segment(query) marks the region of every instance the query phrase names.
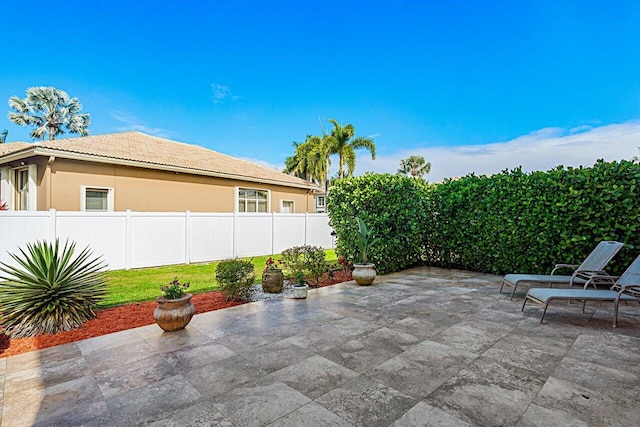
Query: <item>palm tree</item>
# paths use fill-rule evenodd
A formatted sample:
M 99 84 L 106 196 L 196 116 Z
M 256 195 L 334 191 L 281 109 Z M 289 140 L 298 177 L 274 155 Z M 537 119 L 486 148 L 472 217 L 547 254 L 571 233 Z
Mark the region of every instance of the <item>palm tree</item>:
M 421 177 L 425 174 L 429 173 L 431 169 L 431 163 L 425 161 L 424 157 L 416 155 L 413 155 L 408 158 L 400 160 L 400 169 L 398 169 L 398 174 L 406 175 L 410 175 L 413 177 Z
M 70 98 L 66 92 L 57 88 L 40 86 L 27 89 L 27 96 L 23 99 L 13 95 L 9 100 L 9 106 L 16 112 L 9 112 L 8 117 L 13 123 L 24 126 L 36 126 L 30 134 L 33 139 L 43 139 L 47 133 L 50 140 L 54 140 L 56 135 L 61 135 L 67 132 L 84 136 L 88 134 L 87 128 L 90 122 L 89 113 L 78 113 L 83 107 L 76 97 Z
M 336 153 L 339 157 L 338 178 L 343 178 L 345 175 L 344 170 L 345 164 L 347 169 L 346 176 L 352 175 L 355 168 L 356 159 L 355 150 L 357 149 L 364 148 L 370 151 L 372 159 L 375 159 L 375 143 L 371 138 L 363 137 L 355 137 L 355 128 L 350 124 L 342 126 L 334 119 L 327 120 L 333 124 L 334 128 L 329 135 L 326 135 L 327 151 L 329 155 Z
M 5 128 L 0 134 L 0 143 L 4 143 L 6 142 L 7 134 L 8 136 L 8 132 Z
M 294 175 L 312 182 L 319 183 L 326 178 L 326 144 L 321 137 L 309 135 L 303 143 L 294 142 L 295 154 L 285 159 L 285 166 L 284 173 L 288 173 Z

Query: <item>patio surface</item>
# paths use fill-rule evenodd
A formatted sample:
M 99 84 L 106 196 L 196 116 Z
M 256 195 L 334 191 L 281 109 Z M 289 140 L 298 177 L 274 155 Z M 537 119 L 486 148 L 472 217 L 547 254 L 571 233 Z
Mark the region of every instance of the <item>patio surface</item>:
M 215 425 L 226 426 L 456 426 L 460 425 L 575 426 L 640 426 L 640 309 L 636 306 L 622 307 L 618 329 L 611 328 L 612 304 L 589 305 L 583 315 L 578 304 L 551 304 L 543 325 L 539 323 L 541 307 L 531 304 L 521 313 L 522 296 L 511 301 L 507 294 L 498 294 L 501 277 L 455 270 L 422 267 L 378 277 L 373 287 L 359 287 L 351 282 L 311 291 L 307 300 L 278 299 L 258 302 L 195 316 L 185 331 L 164 334 L 156 325 L 139 328 L 12 357 L 0 359 L 2 426 L 140 425 L 167 426 Z

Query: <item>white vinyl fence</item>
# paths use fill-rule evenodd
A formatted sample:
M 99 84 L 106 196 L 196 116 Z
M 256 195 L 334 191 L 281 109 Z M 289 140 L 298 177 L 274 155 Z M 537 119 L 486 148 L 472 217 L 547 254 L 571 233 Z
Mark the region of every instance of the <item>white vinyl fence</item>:
M 59 237 L 61 244 L 68 240 L 77 242 L 77 249 L 81 249 L 88 245 L 96 255 L 102 255 L 111 270 L 212 261 L 236 257 L 246 257 L 276 254 L 292 246 L 309 245 L 332 249 L 334 242 L 327 214 L 235 213 L 149 212 L 62 212 L 52 210 L 48 211 L 0 211 L 0 261 L 13 264 L 8 252 L 15 253 L 27 243 L 42 239 L 52 241 Z

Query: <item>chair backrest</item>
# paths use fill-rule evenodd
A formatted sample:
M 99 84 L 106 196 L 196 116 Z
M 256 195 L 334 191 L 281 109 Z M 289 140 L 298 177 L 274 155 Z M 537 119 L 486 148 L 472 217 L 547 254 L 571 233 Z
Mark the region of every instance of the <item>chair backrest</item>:
M 601 241 L 576 270 L 576 272 L 582 270 L 594 271 L 603 270 L 604 268 L 609 262 L 622 248 L 625 244 L 615 241 Z
M 616 286 L 622 287 L 632 285 L 640 285 L 640 256 L 638 256 L 622 275 L 618 279 L 616 282 Z

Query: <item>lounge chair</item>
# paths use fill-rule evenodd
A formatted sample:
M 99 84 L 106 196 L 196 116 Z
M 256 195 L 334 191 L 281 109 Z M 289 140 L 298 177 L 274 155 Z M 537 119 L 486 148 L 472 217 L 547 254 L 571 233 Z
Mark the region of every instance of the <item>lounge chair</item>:
M 504 285 L 512 286 L 513 290 L 511 294 L 512 300 L 519 284 L 528 282 L 538 284 L 547 284 L 551 288 L 554 284 L 561 285 L 567 285 L 572 288 L 576 285 L 586 288 L 591 285 L 595 286 L 606 284 L 608 287 L 614 283 L 615 279 L 610 277 L 604 269 L 611 259 L 617 254 L 624 244 L 616 241 L 602 241 L 596 247 L 580 265 L 566 264 L 556 264 L 550 275 L 520 274 L 509 274 L 504 277 L 499 292 L 502 292 Z M 559 270 L 566 268 L 573 268 L 575 269 L 572 275 L 560 275 L 554 274 Z
M 526 295 L 522 308 L 523 311 L 528 300 L 545 306 L 540 321 L 542 323 L 548 307 L 549 303 L 554 300 L 579 300 L 583 301 L 582 310 L 584 314 L 585 306 L 587 301 L 610 301 L 614 302 L 613 320 L 613 327 L 617 327 L 617 321 L 618 309 L 620 301 L 629 302 L 636 302 L 640 303 L 640 255 L 622 275 L 617 279 L 612 287 L 608 290 L 572 289 L 534 288 L 529 289 Z M 606 276 L 610 278 L 613 276 Z

